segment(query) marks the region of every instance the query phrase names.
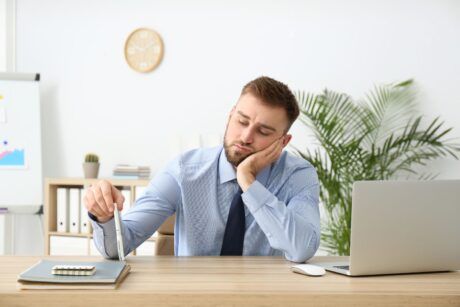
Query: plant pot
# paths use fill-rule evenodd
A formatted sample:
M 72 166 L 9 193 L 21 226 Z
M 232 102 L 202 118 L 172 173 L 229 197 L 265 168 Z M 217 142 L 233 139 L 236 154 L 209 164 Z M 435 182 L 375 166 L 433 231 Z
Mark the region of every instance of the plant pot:
M 98 174 L 100 163 L 90 162 L 84 162 L 83 164 L 84 178 L 97 178 L 98 176 Z

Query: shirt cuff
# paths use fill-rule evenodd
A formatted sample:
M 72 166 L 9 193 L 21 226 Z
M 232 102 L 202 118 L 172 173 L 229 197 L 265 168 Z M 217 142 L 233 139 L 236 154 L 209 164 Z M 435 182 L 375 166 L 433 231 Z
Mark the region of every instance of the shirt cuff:
M 253 214 L 264 205 L 269 205 L 273 202 L 277 202 L 277 198 L 257 180 L 255 180 L 246 191 L 242 195 L 243 201 L 248 208 Z
M 98 231 L 102 231 L 104 237 L 116 237 L 115 224 L 114 218 L 104 223 L 101 223 L 97 221 L 97 217 L 92 214 L 88 212 L 88 215 L 92 223 L 93 227 L 94 230 L 100 232 Z
M 88 215 L 90 219 L 96 222 L 98 222 L 98 220 L 96 216 L 89 212 L 88 211 Z

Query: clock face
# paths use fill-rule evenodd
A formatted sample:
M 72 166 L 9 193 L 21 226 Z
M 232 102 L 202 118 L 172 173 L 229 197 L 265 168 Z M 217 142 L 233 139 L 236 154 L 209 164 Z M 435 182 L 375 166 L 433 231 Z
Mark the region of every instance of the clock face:
M 163 56 L 163 43 L 161 38 L 158 33 L 150 29 L 144 28 L 140 28 L 132 32 L 127 39 L 125 45 L 125 57 L 128 64 L 131 68 L 139 72 L 147 72 L 151 71 L 157 67 L 161 61 Z

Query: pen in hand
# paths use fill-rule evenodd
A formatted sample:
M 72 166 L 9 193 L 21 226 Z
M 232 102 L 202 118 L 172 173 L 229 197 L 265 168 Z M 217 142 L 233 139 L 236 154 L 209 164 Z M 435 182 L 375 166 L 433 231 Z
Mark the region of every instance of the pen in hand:
M 115 225 L 116 235 L 117 245 L 118 257 L 120 261 L 125 261 L 124 250 L 123 240 L 121 228 L 121 224 L 120 213 L 119 211 L 116 203 L 114 203 L 114 213 Z

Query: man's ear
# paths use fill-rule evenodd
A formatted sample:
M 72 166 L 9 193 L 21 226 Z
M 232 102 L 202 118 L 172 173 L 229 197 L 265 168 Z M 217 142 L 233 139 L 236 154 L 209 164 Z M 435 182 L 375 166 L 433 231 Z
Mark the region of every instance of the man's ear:
M 288 134 L 286 134 L 283 138 L 283 148 L 287 146 L 287 145 L 290 141 L 292 139 L 292 135 Z

